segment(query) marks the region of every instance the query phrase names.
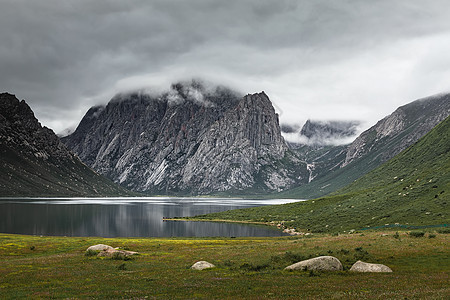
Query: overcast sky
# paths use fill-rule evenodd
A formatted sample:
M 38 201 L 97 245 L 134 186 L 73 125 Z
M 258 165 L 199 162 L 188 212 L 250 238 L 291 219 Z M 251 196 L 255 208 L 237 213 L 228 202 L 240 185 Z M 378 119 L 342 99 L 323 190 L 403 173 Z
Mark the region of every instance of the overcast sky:
M 450 1 L 428 0 L 371 0 L 237 1 L 163 0 L 159 1 L 41 0 L 0 0 L 0 91 L 7 91 L 28 102 L 41 123 L 59 132 L 66 128 L 76 126 L 91 105 L 106 103 L 118 92 L 144 88 L 160 89 L 168 88 L 171 82 L 194 77 L 229 86 L 246 94 L 265 90 L 277 109 L 282 123 L 303 123 L 307 118 L 327 120 L 363 120 L 369 127 L 399 106 L 425 96 L 450 91 Z

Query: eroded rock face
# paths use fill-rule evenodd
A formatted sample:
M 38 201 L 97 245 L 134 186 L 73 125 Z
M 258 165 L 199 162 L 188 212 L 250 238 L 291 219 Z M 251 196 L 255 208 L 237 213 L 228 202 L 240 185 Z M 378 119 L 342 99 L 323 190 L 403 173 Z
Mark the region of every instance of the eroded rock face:
M 291 265 L 285 268 L 285 270 L 302 270 L 323 271 L 340 271 L 344 269 L 340 261 L 336 258 L 332 256 L 321 256 L 318 257 L 302 261 Z
M 62 139 L 84 162 L 102 174 L 132 190 L 156 193 L 208 194 L 212 192 L 239 191 L 254 189 L 261 191 L 279 191 L 303 182 L 308 182 L 306 166 L 290 153 L 281 135 L 278 122 L 278 117 L 268 97 L 264 92 L 243 97 L 232 91 L 224 88 L 207 89 L 197 82 L 190 83 L 173 85 L 171 91 L 158 96 L 142 94 L 136 94 L 116 96 L 106 107 L 94 107 L 89 110 L 74 133 Z
M 196 270 L 202 270 L 206 269 L 213 268 L 216 266 L 206 261 L 197 261 L 191 268 L 191 269 Z
M 362 262 L 363 261 L 358 261 L 351 267 L 350 271 L 357 272 L 393 272 L 390 268 L 385 265 L 381 264 L 377 264 Z

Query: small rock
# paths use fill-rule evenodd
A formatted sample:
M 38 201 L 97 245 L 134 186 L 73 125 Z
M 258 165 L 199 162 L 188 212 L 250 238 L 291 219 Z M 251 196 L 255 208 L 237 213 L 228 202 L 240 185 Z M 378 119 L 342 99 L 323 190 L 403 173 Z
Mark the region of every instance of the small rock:
M 114 249 L 114 248 L 108 245 L 101 244 L 97 244 L 97 245 L 90 246 L 86 251 L 105 251 L 110 249 Z
M 201 270 L 210 268 L 214 268 L 216 266 L 206 261 L 199 261 L 192 265 L 191 269 L 197 270 Z
M 360 261 L 358 261 L 351 267 L 350 271 L 359 272 L 393 272 L 390 268 L 382 264 L 376 264 L 368 263 Z
M 339 271 L 344 269 L 340 261 L 336 258 L 332 256 L 321 256 L 319 257 L 313 258 L 296 263 L 285 268 L 285 270 L 303 270 L 324 271 Z

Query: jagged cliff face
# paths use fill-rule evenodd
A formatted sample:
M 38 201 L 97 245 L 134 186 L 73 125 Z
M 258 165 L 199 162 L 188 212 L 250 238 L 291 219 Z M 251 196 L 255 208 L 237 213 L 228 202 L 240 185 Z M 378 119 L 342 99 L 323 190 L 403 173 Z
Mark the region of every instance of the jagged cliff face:
M 345 160 L 341 165 L 344 167 L 357 160 L 372 153 L 378 154 L 373 159 L 381 162 L 385 162 L 413 144 L 443 120 L 450 115 L 450 94 L 445 94 L 421 99 L 400 107 L 390 115 L 380 121 L 374 126 L 361 134 L 348 148 Z
M 127 195 L 126 191 L 92 171 L 75 156 L 67 148 L 51 130 L 42 126 L 35 117 L 33 112 L 24 100 L 20 101 L 13 95 L 6 93 L 1 93 L 0 99 L 0 196 L 82 196 L 105 195 Z
M 175 84 L 169 92 L 156 96 L 133 94 L 116 97 L 105 107 L 95 107 L 90 109 L 75 132 L 63 140 L 82 160 L 99 172 L 119 183 L 134 190 L 155 193 L 180 193 L 203 194 L 231 191 L 259 190 L 259 192 L 282 190 L 306 180 L 306 167 L 291 155 L 281 135 L 277 116 L 268 97 L 263 93 L 242 97 L 236 93 L 224 88 L 206 89 L 200 84 L 194 82 L 190 84 Z

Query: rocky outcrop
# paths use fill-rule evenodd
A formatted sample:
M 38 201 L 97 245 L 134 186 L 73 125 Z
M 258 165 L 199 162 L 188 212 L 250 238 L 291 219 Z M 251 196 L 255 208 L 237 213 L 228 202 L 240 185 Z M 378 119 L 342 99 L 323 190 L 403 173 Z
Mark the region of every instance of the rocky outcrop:
M 3 92 L 0 96 L 0 196 L 83 196 L 106 195 L 125 195 L 129 193 L 91 170 L 74 155 L 67 148 L 59 139 L 51 129 L 42 126 L 35 117 L 33 112 L 24 100 L 20 101 L 13 95 Z
M 291 265 L 285 268 L 285 270 L 301 270 L 322 271 L 340 271 L 344 269 L 340 261 L 336 258 L 332 256 L 321 256 L 318 257 L 302 261 Z
M 219 192 L 241 192 L 251 190 L 262 192 L 283 190 L 307 180 L 307 168 L 290 153 L 280 132 L 277 115 L 268 97 L 264 92 L 243 97 L 224 87 L 208 88 L 197 82 L 187 84 L 174 84 L 170 91 L 159 95 L 141 94 L 137 93 L 116 96 L 104 107 L 94 107 L 89 110 L 74 133 L 63 140 L 84 162 L 99 172 L 130 189 L 152 193 L 159 193 L 205 194 Z
M 388 267 L 382 264 L 378 264 L 368 263 L 360 261 L 358 261 L 351 267 L 350 271 L 357 272 L 392 272 L 392 270 Z
M 206 269 L 213 268 L 216 266 L 206 261 L 199 261 L 195 263 L 191 266 L 191 269 L 196 270 L 202 270 Z

